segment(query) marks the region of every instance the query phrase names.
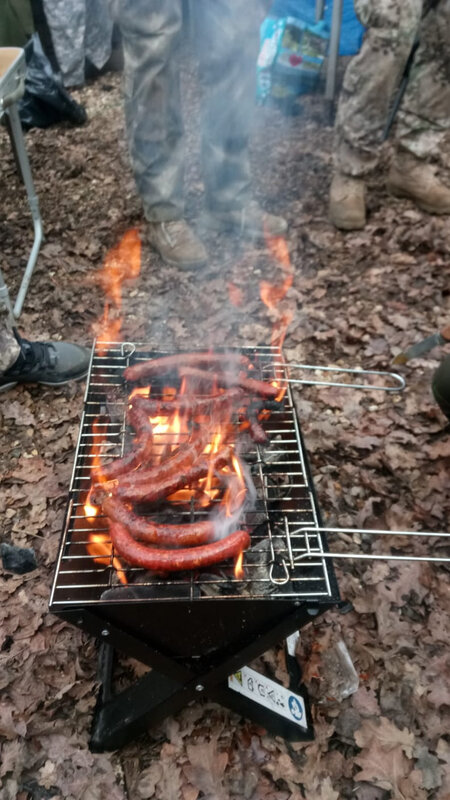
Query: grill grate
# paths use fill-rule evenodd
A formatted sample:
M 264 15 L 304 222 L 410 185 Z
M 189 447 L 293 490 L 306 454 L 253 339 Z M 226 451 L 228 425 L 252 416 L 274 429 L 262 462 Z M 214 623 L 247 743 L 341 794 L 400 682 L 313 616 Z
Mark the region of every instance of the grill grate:
M 250 467 L 257 490 L 256 507 L 245 512 L 239 524 L 250 532 L 252 543 L 244 555 L 244 579 L 238 581 L 226 564 L 193 573 L 180 573 L 169 579 L 156 576 L 139 568 L 123 567 L 128 586 L 120 585 L 112 557 L 106 559 L 107 563 L 100 564 L 86 550 L 91 534 L 108 535 L 106 519 L 100 516 L 88 521 L 83 510 L 91 479 L 91 471 L 96 455 L 105 455 L 105 443 L 125 449 L 129 435 L 125 422 L 128 390 L 123 381 L 123 372 L 127 364 L 167 354 L 153 351 L 147 344 L 109 343 L 101 353 L 94 347 L 86 391 L 85 402 L 59 556 L 52 591 L 51 606 L 54 611 L 66 607 L 131 601 L 135 603 L 163 600 L 205 602 L 221 599 L 297 599 L 329 602 L 339 598 L 331 560 L 322 557 L 328 548 L 324 534 L 316 529 L 322 526 L 296 412 L 289 385 L 283 406 L 273 411 L 264 426 L 270 440 L 270 447 L 253 443 L 245 452 L 244 459 Z M 256 364 L 260 379 L 268 380 L 288 376 L 277 348 L 266 346 L 238 349 Z M 206 518 L 208 511 L 179 508 L 175 522 L 190 522 Z M 294 561 L 305 552 L 311 555 L 296 566 Z M 158 514 L 152 514 L 152 519 L 158 522 Z

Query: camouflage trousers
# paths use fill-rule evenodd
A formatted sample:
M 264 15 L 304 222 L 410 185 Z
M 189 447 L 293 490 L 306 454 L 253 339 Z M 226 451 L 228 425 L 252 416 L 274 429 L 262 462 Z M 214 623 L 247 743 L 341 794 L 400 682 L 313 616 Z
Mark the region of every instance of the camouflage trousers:
M 112 21 L 107 0 L 52 0 L 43 0 L 43 5 L 54 48 L 65 86 L 83 85 L 85 78 L 85 60 L 87 57 L 96 68 L 101 69 L 108 60 L 111 53 Z
M 8 310 L 0 306 L 0 373 L 5 371 L 14 364 L 18 357 L 20 352 L 20 348 L 13 333 L 12 325 L 12 321 Z
M 202 170 L 207 205 L 218 209 L 241 208 L 248 202 L 250 191 L 250 176 L 248 144 L 255 93 L 255 66 L 257 53 L 260 0 L 195 0 L 190 5 L 189 25 L 183 19 L 182 0 L 110 0 L 122 33 L 125 62 L 125 113 L 131 160 L 138 191 L 142 199 L 146 216 L 151 221 L 166 221 L 183 218 L 184 213 L 184 139 L 179 57 L 182 41 L 190 37 L 198 61 L 202 95 L 202 105 L 200 121 Z
M 406 91 L 398 113 L 395 128 L 395 145 L 418 157 L 438 164 L 450 172 L 450 0 L 439 0 L 438 4 L 426 13 L 428 6 L 426 0 L 355 0 L 355 8 L 361 21 L 368 29 L 360 52 L 350 63 L 346 71 L 342 93 L 340 98 L 335 128 L 336 135 L 335 164 L 342 173 L 357 176 L 364 175 L 375 167 L 379 159 L 384 131 L 395 95 L 401 81 L 408 58 L 417 36 L 420 42 L 415 54 Z

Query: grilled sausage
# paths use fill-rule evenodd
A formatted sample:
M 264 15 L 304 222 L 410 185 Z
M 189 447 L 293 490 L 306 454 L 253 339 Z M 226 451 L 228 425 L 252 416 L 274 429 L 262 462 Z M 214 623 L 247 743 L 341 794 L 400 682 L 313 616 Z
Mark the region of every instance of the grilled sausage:
M 170 401 L 166 401 L 136 396 L 132 401 L 133 405 L 136 405 L 146 411 L 149 416 L 155 416 L 159 414 L 170 414 L 176 411 L 179 411 L 193 417 L 201 415 L 208 415 L 215 418 L 223 412 L 229 413 L 234 403 L 241 401 L 244 396 L 240 388 L 236 387 L 225 391 L 221 394 L 216 396 L 201 397 L 201 398 L 190 395 L 184 395 L 175 399 Z
M 153 503 L 166 498 L 177 491 L 187 486 L 194 484 L 208 475 L 211 468 L 211 457 L 205 456 L 195 461 L 190 467 L 181 472 L 170 472 L 162 477 L 152 475 L 152 481 L 143 480 L 133 482 L 132 477 L 126 484 L 119 482 L 114 490 L 114 494 L 121 499 L 137 503 Z M 229 461 L 231 452 L 229 448 L 225 448 L 213 457 L 214 461 L 213 469 L 218 469 Z
M 238 530 L 219 541 L 193 548 L 186 548 L 175 550 L 150 548 L 136 541 L 131 535 L 126 527 L 116 522 L 111 522 L 109 526 L 111 539 L 116 554 L 122 557 L 129 563 L 149 570 L 161 572 L 171 572 L 196 569 L 218 563 L 235 556 L 250 546 L 250 537 L 246 531 Z
M 129 421 L 136 432 L 138 437 L 138 445 L 123 456 L 112 461 L 93 470 L 93 481 L 100 480 L 113 480 L 124 473 L 135 469 L 149 460 L 151 456 L 153 448 L 153 430 L 147 414 L 143 410 L 136 406 L 132 405 L 129 411 Z
M 149 360 L 136 363 L 126 368 L 124 372 L 124 376 L 127 381 L 134 382 L 144 378 L 148 378 L 171 371 L 183 366 L 188 366 L 197 367 L 204 366 L 208 368 L 217 367 L 231 368 L 234 366 L 239 367 L 246 366 L 250 366 L 250 362 L 248 358 L 242 354 L 230 353 L 221 353 L 200 352 L 196 353 L 182 353 Z
M 207 444 L 211 437 L 209 432 L 204 431 L 202 434 L 193 436 L 191 440 L 183 445 L 159 464 L 145 469 L 138 470 L 132 473 L 120 476 L 119 483 L 123 488 L 129 488 L 143 484 L 151 484 L 160 481 L 164 481 L 180 473 L 188 471 L 192 466 L 201 456 Z
M 280 389 L 267 382 L 247 377 L 245 373 L 241 372 L 235 374 L 231 372 L 209 372 L 188 366 L 181 366 L 179 369 L 179 376 L 194 379 L 200 384 L 208 386 L 217 382 L 218 385 L 227 387 L 238 386 L 248 394 L 273 399 L 278 396 Z
M 268 444 L 268 437 L 261 424 L 256 419 L 250 418 L 249 421 L 249 431 L 252 438 L 254 442 L 261 444 Z
M 116 497 L 109 495 L 102 502 L 103 511 L 110 520 L 125 526 L 134 539 L 148 543 L 155 543 L 168 546 L 186 546 L 199 545 L 211 541 L 214 537 L 215 530 L 213 521 L 205 520 L 184 524 L 157 524 L 142 516 L 137 515 Z

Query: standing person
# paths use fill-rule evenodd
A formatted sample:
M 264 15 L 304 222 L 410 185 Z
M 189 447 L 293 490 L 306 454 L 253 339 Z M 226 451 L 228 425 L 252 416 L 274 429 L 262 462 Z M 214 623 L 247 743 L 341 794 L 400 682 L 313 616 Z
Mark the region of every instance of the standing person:
M 52 49 L 66 87 L 81 86 L 85 81 L 86 59 L 98 70 L 103 68 L 111 56 L 113 25 L 107 0 L 32 0 L 37 15 L 43 7 L 47 25 L 50 33 Z
M 13 327 L 9 313 L 6 309 L 0 308 L 0 392 L 13 388 L 17 383 L 38 384 L 49 386 L 57 386 L 62 385 L 72 380 L 78 380 L 84 377 L 87 373 L 90 361 L 90 352 L 86 348 L 67 342 L 31 342 L 21 337 Z
M 335 149 L 334 174 L 330 191 L 330 218 L 336 227 L 346 230 L 363 228 L 366 222 L 365 179 L 378 164 L 385 129 L 390 109 L 414 44 L 419 36 L 419 44 L 415 52 L 408 83 L 397 118 L 394 160 L 387 180 L 388 190 L 395 195 L 411 199 L 423 210 L 436 214 L 450 214 L 450 0 L 355 0 L 355 9 L 362 23 L 368 28 L 360 53 L 353 58 L 346 71 L 335 127 Z
M 258 238 L 264 234 L 279 235 L 288 229 L 285 220 L 264 212 L 251 198 L 248 146 L 252 112 L 255 102 L 254 78 L 258 44 L 258 0 L 196 0 L 190 4 L 190 25 L 183 24 L 183 1 L 177 0 L 111 0 L 121 30 L 125 62 L 125 112 L 131 160 L 138 191 L 142 199 L 150 243 L 167 263 L 186 268 L 204 265 L 207 260 L 206 250 L 184 218 L 184 148 L 179 75 L 180 38 L 192 32 L 199 65 L 203 96 L 202 131 L 202 165 L 205 193 L 205 224 L 212 229 L 236 231 L 241 235 Z

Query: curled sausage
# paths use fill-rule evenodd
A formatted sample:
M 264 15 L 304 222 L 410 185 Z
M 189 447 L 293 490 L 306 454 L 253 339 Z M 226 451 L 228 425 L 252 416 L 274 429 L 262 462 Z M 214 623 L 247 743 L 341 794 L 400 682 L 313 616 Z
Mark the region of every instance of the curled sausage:
M 152 476 L 152 481 L 141 480 L 133 482 L 132 478 L 126 483 L 118 483 L 114 490 L 114 494 L 121 499 L 137 503 L 150 503 L 159 501 L 185 487 L 190 486 L 208 475 L 211 468 L 211 457 L 205 456 L 195 461 L 189 468 L 181 472 L 170 472 L 162 476 Z M 213 456 L 213 469 L 218 469 L 229 461 L 231 452 L 228 447 Z
M 110 495 L 105 497 L 102 503 L 103 512 L 110 520 L 125 526 L 134 539 L 148 543 L 155 543 L 168 546 L 188 546 L 199 545 L 211 541 L 214 537 L 215 530 L 213 521 L 203 520 L 185 524 L 163 524 L 155 523 L 145 517 L 136 514 L 116 497 Z
M 132 365 L 126 368 L 124 372 L 124 376 L 127 381 L 133 382 L 165 373 L 183 366 L 199 367 L 204 366 L 208 368 L 217 367 L 230 368 L 244 366 L 250 366 L 250 362 L 248 358 L 242 354 L 230 353 L 220 353 L 198 352 L 196 353 L 182 353 L 144 361 Z
M 172 454 L 159 464 L 145 469 L 141 469 L 131 473 L 120 476 L 118 482 L 123 488 L 130 488 L 144 483 L 148 485 L 157 482 L 164 481 L 180 473 L 184 473 L 189 470 L 192 466 L 200 457 L 210 439 L 210 434 L 205 432 L 199 435 L 194 435 L 190 441 L 181 446 Z M 114 490 L 115 486 L 106 487 Z
M 161 572 L 171 572 L 196 569 L 218 563 L 235 556 L 250 546 L 250 537 L 246 531 L 238 530 L 219 541 L 192 548 L 184 548 L 175 550 L 150 548 L 135 540 L 124 525 L 112 521 L 109 526 L 111 539 L 115 552 L 129 563 L 149 570 Z
M 123 456 L 112 461 L 93 470 L 93 480 L 113 480 L 123 473 L 128 472 L 135 469 L 149 460 L 152 454 L 153 446 L 153 430 L 147 414 L 143 410 L 136 406 L 132 405 L 129 411 L 129 419 L 130 423 L 136 432 L 138 439 L 138 445 L 136 446 Z

